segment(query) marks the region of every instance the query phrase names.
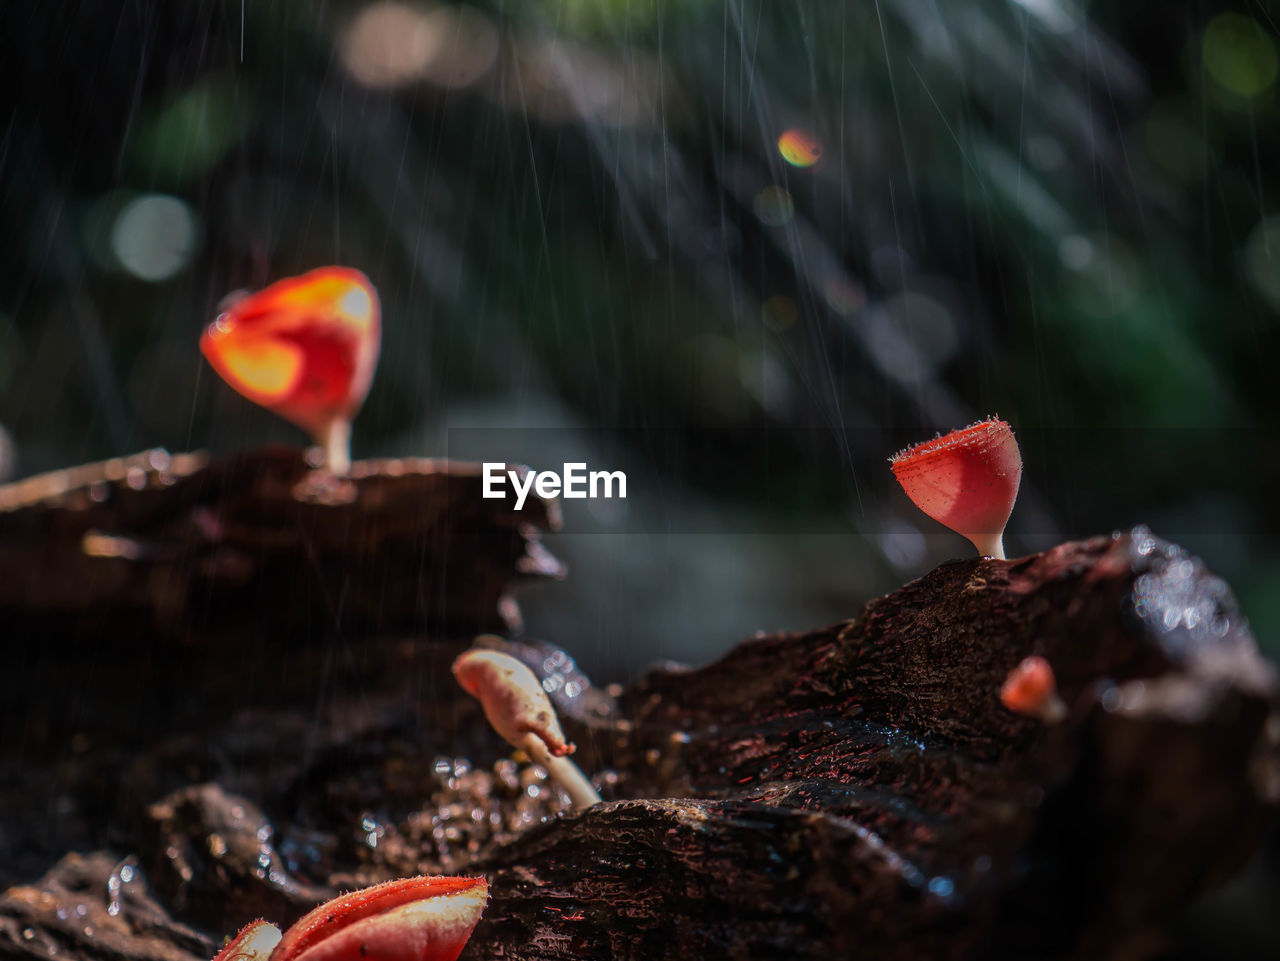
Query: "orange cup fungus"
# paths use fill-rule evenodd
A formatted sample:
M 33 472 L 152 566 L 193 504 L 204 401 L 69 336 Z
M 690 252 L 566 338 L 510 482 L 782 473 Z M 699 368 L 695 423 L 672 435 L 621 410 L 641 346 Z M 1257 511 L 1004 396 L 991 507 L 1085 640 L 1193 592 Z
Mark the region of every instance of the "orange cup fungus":
M 1045 658 L 1035 655 L 1023 659 L 1010 673 L 1001 687 L 1000 696 L 1002 704 L 1009 710 L 1026 716 L 1039 718 L 1047 723 L 1056 723 L 1065 717 L 1066 707 L 1057 693 L 1055 676 L 1052 667 Z
M 366 397 L 377 362 L 380 345 L 380 307 L 376 291 L 367 278 L 355 269 L 334 266 L 317 269 L 297 277 L 282 280 L 256 293 L 236 297 L 227 304 L 201 338 L 200 349 L 220 376 L 242 395 L 304 429 L 324 448 L 330 471 L 345 474 L 349 468 L 350 423 Z
M 905 449 L 890 459 L 894 475 L 912 502 L 930 517 L 970 540 L 983 557 L 1005 558 L 1002 537 L 1019 489 L 1022 465 L 1018 444 L 1009 425 L 1004 421 L 992 418 Z

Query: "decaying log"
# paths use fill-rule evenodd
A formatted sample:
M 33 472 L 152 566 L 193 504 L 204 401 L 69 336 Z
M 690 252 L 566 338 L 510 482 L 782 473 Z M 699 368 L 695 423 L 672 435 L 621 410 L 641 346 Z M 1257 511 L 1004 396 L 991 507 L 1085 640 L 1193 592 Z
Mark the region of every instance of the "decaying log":
M 488 862 L 496 903 L 477 936 L 497 938 L 510 957 L 601 956 L 605 944 L 614 957 L 768 956 L 779 932 L 797 957 L 936 958 L 1120 957 L 1153 918 L 1235 871 L 1255 845 L 1278 797 L 1276 685 L 1225 585 L 1188 554 L 1140 529 L 1121 536 L 1069 544 L 1022 560 L 951 563 L 869 606 L 856 619 L 823 631 L 752 639 L 701 671 L 655 673 L 619 698 L 624 723 L 600 748 L 599 759 L 630 774 L 629 793 L 717 799 L 607 808 L 519 841 Z M 996 696 L 1007 671 L 1033 652 L 1051 661 L 1071 712 L 1065 724 L 1051 726 L 1007 712 Z M 536 900 L 578 903 L 587 917 L 561 942 L 554 917 L 536 909 Z M 605 906 L 638 887 L 649 895 L 612 911 Z M 617 831 L 636 843 L 608 843 Z
M 296 630 L 358 633 L 436 630 L 468 633 L 517 627 L 519 614 L 508 590 L 515 577 L 561 577 L 561 566 L 540 544 L 538 531 L 559 526 L 558 505 L 535 497 L 517 514 L 506 501 L 482 499 L 480 465 L 418 459 L 357 462 L 345 479 L 312 469 L 298 450 L 275 446 L 212 462 L 202 454 L 170 455 L 162 449 L 43 475 L 0 488 L 0 617 L 35 631 L 103 640 L 161 633 L 197 640 L 222 626 L 254 629 L 263 636 Z
M 94 839 L 114 857 L 135 856 L 148 909 L 122 912 L 136 938 L 162 939 L 169 957 L 208 961 L 203 942 L 181 942 L 168 927 L 192 925 L 216 940 L 262 912 L 282 924 L 339 890 L 406 873 L 485 873 L 492 901 L 463 958 L 549 959 L 594 958 L 1125 959 L 1143 957 L 1150 927 L 1207 885 L 1231 875 L 1251 851 L 1279 795 L 1277 685 L 1224 584 L 1186 553 L 1140 529 L 1009 561 L 973 560 L 944 565 L 828 629 L 745 640 L 717 663 L 694 670 L 663 669 L 623 688 L 594 689 L 558 647 L 506 643 L 541 675 L 579 749 L 576 759 L 599 780 L 606 803 L 576 815 L 484 725 L 477 704 L 456 690 L 446 668 L 461 642 L 362 641 L 362 688 L 308 712 L 295 706 L 232 715 L 202 731 L 157 734 L 127 772 L 115 837 Z M 0 955 L 48 957 L 43 920 L 28 907 L 45 894 L 66 905 L 66 861 L 38 883 L 0 895 Z M 1012 714 L 997 699 L 1007 671 L 1034 652 L 1052 663 L 1070 713 L 1056 726 Z M 58 958 L 119 957 L 122 946 L 63 931 Z M 412 705 L 394 685 L 407 675 L 422 681 Z M 263 857 L 269 877 L 247 877 Z
M 289 706 L 304 729 L 326 702 L 363 688 L 412 690 L 421 682 L 410 659 L 383 659 L 358 639 L 389 636 L 410 647 L 429 634 L 465 644 L 475 633 L 519 624 L 512 588 L 521 581 L 562 576 L 561 566 L 540 543 L 540 531 L 559 525 L 558 505 L 532 496 L 518 514 L 502 501 L 483 499 L 479 466 L 429 460 L 361 461 L 341 481 L 312 469 L 298 450 L 271 447 L 212 462 L 203 455 L 154 451 L 47 474 L 0 487 L 0 635 L 5 641 L 6 665 L 0 677 L 0 884 L 32 880 L 66 850 L 94 851 L 121 807 L 119 778 L 149 746 L 177 732 L 196 738 L 241 711 Z M 130 792 L 128 800 L 145 808 L 163 795 Z M 284 729 L 273 728 L 266 736 L 278 742 Z

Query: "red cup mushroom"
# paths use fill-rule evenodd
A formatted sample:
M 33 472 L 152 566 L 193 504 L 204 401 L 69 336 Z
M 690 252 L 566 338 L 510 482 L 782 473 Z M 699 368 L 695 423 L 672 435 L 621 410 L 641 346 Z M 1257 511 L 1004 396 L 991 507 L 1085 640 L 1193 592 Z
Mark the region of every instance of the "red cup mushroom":
M 329 901 L 310 911 L 281 935 L 277 927 L 261 920 L 250 923 L 217 954 L 213 961 L 455 961 L 468 940 L 486 905 L 489 887 L 483 878 L 447 877 L 416 877 L 393 881 L 352 892 Z
M 1052 667 L 1044 657 L 1033 655 L 1024 659 L 1010 672 L 1001 688 L 1000 697 L 1002 704 L 1011 711 L 1030 717 L 1035 717 L 1049 724 L 1060 722 L 1067 714 L 1066 706 L 1057 693 L 1055 676 Z
M 201 338 L 201 351 L 224 380 L 244 396 L 306 430 L 324 450 L 329 471 L 343 475 L 349 468 L 350 425 L 369 389 L 378 357 L 380 342 L 380 307 L 375 289 L 360 271 L 337 266 L 317 269 L 300 276 L 282 280 L 258 292 L 231 298 Z
M 471 649 L 455 659 L 452 670 L 460 686 L 479 700 L 492 727 L 509 743 L 546 768 L 550 776 L 565 788 L 576 808 L 583 809 L 598 803 L 602 800 L 592 784 L 568 757 L 575 749 L 574 744 L 566 742 L 556 714 L 543 687 L 531 670 L 517 659 L 503 652 L 485 649 Z
M 912 502 L 930 517 L 970 540 L 983 557 L 1005 558 L 1002 537 L 1019 489 L 1022 467 L 1019 446 L 1008 423 L 992 418 L 902 450 L 890 459 L 894 475 Z

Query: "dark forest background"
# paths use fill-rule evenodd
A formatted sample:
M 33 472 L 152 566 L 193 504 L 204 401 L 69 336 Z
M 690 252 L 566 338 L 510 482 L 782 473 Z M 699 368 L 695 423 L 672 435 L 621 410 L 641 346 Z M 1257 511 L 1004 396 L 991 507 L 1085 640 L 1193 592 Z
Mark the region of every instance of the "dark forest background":
M 576 649 L 588 670 L 607 680 L 658 658 L 704 661 L 754 629 L 804 628 L 836 619 L 969 546 L 918 514 L 892 486 L 884 459 L 899 445 L 998 412 L 1019 431 L 1027 470 L 1007 541 L 1011 555 L 1141 522 L 1202 556 L 1233 585 L 1265 651 L 1280 653 L 1280 410 L 1276 390 L 1280 337 L 1280 48 L 1274 4 L 935 0 L 521 0 L 517 2 L 157 2 L 3 4 L 0 16 L 0 472 L 10 478 L 152 446 L 222 452 L 265 442 L 303 443 L 302 434 L 231 392 L 204 364 L 195 343 L 224 295 L 332 262 L 364 269 L 382 294 L 385 331 L 381 368 L 355 428 L 355 455 L 481 455 L 555 467 L 566 458 L 628 468 L 634 496 L 625 511 L 571 509 L 551 548 L 569 563 L 570 579 L 523 599 L 530 631 Z M 1228 928 L 1250 943 L 1276 882 L 1262 868 L 1193 918 L 1202 947 Z
M 1269 4 L 1085 5 L 1068 0 L 849 3 L 682 0 L 551 0 L 514 3 L 249 3 L 5 4 L 0 37 L 0 408 L 4 469 L 11 477 L 146 447 L 229 449 L 303 437 L 227 389 L 205 366 L 195 342 L 223 295 L 330 262 L 367 271 L 384 299 L 384 359 L 355 433 L 355 454 L 479 454 L 557 467 L 567 453 L 631 471 L 628 518 L 573 510 L 555 547 L 577 572 L 565 586 L 528 598 L 530 627 L 578 646 L 596 670 L 629 670 L 654 657 L 704 658 L 755 628 L 796 627 L 837 617 L 968 546 L 918 514 L 891 485 L 883 459 L 897 446 L 997 411 L 1017 428 L 1027 467 L 1008 542 L 1011 553 L 1142 522 L 1203 556 L 1233 584 L 1265 648 L 1280 651 L 1280 556 L 1274 487 L 1280 476 L 1275 370 L 1280 331 L 1277 35 Z

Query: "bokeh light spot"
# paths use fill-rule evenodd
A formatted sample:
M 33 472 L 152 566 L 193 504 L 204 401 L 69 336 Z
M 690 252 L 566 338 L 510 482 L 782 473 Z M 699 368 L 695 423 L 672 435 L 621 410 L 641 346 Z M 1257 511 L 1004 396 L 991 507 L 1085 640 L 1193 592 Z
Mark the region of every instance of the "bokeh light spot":
M 1059 258 L 1062 264 L 1070 270 L 1077 271 L 1086 269 L 1092 262 L 1094 258 L 1094 248 L 1092 242 L 1086 237 L 1076 234 L 1064 236 L 1060 241 L 1058 247 Z
M 339 55 L 348 72 L 360 83 L 374 88 L 392 88 L 406 84 L 418 78 L 425 64 L 433 58 L 444 43 L 440 33 L 429 28 L 424 11 L 408 4 L 393 2 L 375 2 L 363 8 L 352 21 L 342 39 Z
M 1013 1 L 1038 20 L 1045 29 L 1054 34 L 1065 34 L 1077 28 L 1083 18 L 1083 10 L 1072 0 L 1020 0 Z
M 842 275 L 831 277 L 823 286 L 823 293 L 829 307 L 838 314 L 847 316 L 854 313 L 863 307 L 866 302 L 865 292 L 861 285 L 849 278 Z
M 868 352 L 887 375 L 904 384 L 913 384 L 933 378 L 940 367 L 954 355 L 960 340 L 955 318 L 944 304 L 921 293 L 907 291 L 899 293 L 868 311 L 857 321 L 864 333 Z
M 497 61 L 500 46 L 498 30 L 491 19 L 482 12 L 469 6 L 439 8 L 429 12 L 425 19 L 426 28 L 442 39 L 433 56 L 423 64 L 422 75 L 428 82 L 450 89 L 464 88 L 477 82 L 487 74 Z
M 173 197 L 159 194 L 139 196 L 125 205 L 116 218 L 111 233 L 111 249 L 121 266 L 138 278 L 152 282 L 160 282 L 174 276 L 188 264 L 197 247 L 198 227 L 193 213 L 185 203 Z
M 1278 69 L 1277 56 L 1273 39 L 1252 18 L 1236 13 L 1223 13 L 1213 18 L 1205 30 L 1203 38 L 1203 56 L 1206 69 L 1215 82 L 1227 92 L 1248 100 L 1258 97 L 1275 83 Z
M 796 128 L 792 128 L 785 131 L 778 139 L 777 144 L 780 154 L 787 163 L 800 168 L 808 168 L 816 164 L 822 155 L 822 145 L 816 138 Z
M 425 81 L 446 88 L 464 88 L 481 79 L 495 64 L 499 50 L 498 31 L 491 19 L 479 10 L 468 6 L 413 5 L 392 0 L 380 0 L 363 8 L 348 25 L 339 43 L 339 55 L 347 71 L 361 84 L 375 88 L 397 88 L 419 81 Z
M 791 220 L 794 214 L 794 202 L 790 193 L 782 187 L 769 186 L 762 189 L 756 196 L 753 203 L 753 209 L 757 218 L 767 226 L 776 227 L 783 226 Z

